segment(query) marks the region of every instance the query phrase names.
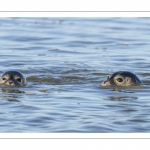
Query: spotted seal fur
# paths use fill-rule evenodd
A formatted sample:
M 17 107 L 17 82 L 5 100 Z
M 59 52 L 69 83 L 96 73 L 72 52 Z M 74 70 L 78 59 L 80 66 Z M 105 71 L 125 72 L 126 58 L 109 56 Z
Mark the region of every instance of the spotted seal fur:
M 134 74 L 130 72 L 126 71 L 119 71 L 112 74 L 113 75 L 108 76 L 107 80 L 104 81 L 100 84 L 103 86 L 132 86 L 141 85 L 142 83 L 142 81 Z
M 0 78 L 0 84 L 13 87 L 22 87 L 26 86 L 27 83 L 26 78 L 22 75 L 23 74 L 17 71 L 8 71 L 4 73 Z

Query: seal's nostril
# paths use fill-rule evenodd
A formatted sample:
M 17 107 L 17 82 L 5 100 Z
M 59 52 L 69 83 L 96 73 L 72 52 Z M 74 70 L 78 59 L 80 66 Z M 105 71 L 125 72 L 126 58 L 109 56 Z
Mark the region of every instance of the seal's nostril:
M 103 84 L 106 84 L 106 81 L 103 81 Z
M 106 84 L 106 81 L 104 81 L 100 84 L 103 86 L 107 85 Z
M 9 81 L 10 86 L 13 82 L 11 81 Z

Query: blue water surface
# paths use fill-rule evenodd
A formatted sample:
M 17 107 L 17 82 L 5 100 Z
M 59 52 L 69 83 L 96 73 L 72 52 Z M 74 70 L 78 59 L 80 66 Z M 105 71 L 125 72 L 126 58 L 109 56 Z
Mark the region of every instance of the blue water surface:
M 21 72 L 26 76 L 28 83 L 26 87 L 22 88 L 18 88 L 0 87 L 0 121 L 0 132 L 19 133 L 31 132 L 42 133 L 57 133 L 61 132 L 66 133 L 82 133 L 86 132 L 91 133 L 127 133 L 150 132 L 150 59 L 149 55 L 150 47 L 150 18 L 59 18 L 33 18 L 0 18 L 0 75 L 8 70 L 16 70 Z M 125 88 L 118 91 L 112 87 L 101 87 L 101 82 L 106 79 L 108 75 L 116 71 L 122 70 L 131 71 L 137 75 L 144 83 L 143 87 L 131 88 Z

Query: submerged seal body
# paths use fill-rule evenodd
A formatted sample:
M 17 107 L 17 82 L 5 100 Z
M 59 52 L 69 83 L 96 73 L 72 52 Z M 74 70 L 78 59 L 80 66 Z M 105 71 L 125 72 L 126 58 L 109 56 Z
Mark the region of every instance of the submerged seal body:
M 119 71 L 114 73 L 111 75 L 107 77 L 109 78 L 105 81 L 103 81 L 101 85 L 104 86 L 134 86 L 142 84 L 142 81 L 134 74 L 130 72 L 126 71 Z
M 4 73 L 0 78 L 0 84 L 8 86 L 17 87 L 22 87 L 26 86 L 27 82 L 26 83 L 26 78 L 22 75 L 23 74 L 17 71 L 8 71 Z

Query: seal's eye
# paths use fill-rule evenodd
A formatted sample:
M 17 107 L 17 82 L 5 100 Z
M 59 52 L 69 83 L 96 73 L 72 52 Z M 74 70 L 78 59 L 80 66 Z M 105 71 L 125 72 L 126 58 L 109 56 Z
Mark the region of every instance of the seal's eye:
M 1 78 L 4 80 L 6 80 L 6 78 Z
M 123 79 L 121 78 L 117 78 L 118 83 L 119 82 L 123 82 Z
M 21 82 L 21 78 L 19 78 L 15 80 L 19 81 L 17 82 Z

